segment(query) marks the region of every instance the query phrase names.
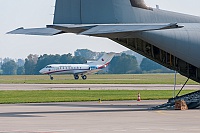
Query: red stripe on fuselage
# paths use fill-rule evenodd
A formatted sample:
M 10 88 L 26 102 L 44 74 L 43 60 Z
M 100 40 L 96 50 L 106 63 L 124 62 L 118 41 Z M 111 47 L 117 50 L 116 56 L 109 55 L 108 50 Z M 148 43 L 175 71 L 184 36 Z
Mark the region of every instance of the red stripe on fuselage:
M 111 63 L 109 62 L 99 67 L 98 68 L 98 69 L 102 69 L 106 67 Z
M 88 71 L 90 69 L 73 69 L 69 70 L 63 70 L 51 71 L 50 71 L 42 74 L 48 74 L 49 75 L 55 73 L 63 72 L 68 71 L 79 70 L 84 71 Z

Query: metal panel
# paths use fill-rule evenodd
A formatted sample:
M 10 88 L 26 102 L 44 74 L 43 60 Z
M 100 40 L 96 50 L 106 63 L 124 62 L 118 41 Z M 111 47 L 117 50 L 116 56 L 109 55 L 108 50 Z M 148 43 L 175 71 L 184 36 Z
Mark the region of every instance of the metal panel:
M 56 6 L 54 20 L 54 24 L 99 24 L 106 23 L 104 24 L 128 23 L 170 23 L 177 22 L 179 23 L 200 22 L 200 18 L 195 16 L 166 11 L 158 9 L 147 10 L 142 8 L 132 7 L 130 0 L 56 0 Z
M 114 13 L 113 6 L 113 1 L 111 0 L 84 0 L 82 1 L 81 10 L 82 15 L 81 13 L 83 23 L 87 24 L 96 23 L 117 23 L 117 20 Z M 119 0 L 115 0 L 116 3 Z
M 62 32 L 62 31 L 50 28 L 35 28 L 29 29 L 19 28 L 17 29 L 7 33 L 8 34 L 19 34 L 34 35 L 39 35 L 50 36 L 58 34 Z
M 54 22 L 52 23 L 57 24 L 71 24 L 71 23 L 75 24 L 79 24 L 83 23 L 81 21 L 81 0 L 56 0 L 56 4 L 54 16 Z
M 110 34 L 117 33 L 132 32 L 145 31 L 154 30 L 169 29 L 174 28 L 178 28 L 179 26 L 175 24 L 122 24 L 108 25 L 110 24 L 106 25 L 99 25 L 95 27 L 85 31 L 80 34 L 84 35 L 88 35 L 103 34 Z
M 200 40 L 198 36 L 200 35 L 198 35 L 200 32 L 200 28 L 196 28 L 199 27 L 200 27 L 200 24 L 198 23 L 194 23 L 192 24 L 188 23 L 184 23 L 184 28 L 176 29 L 165 30 L 155 31 L 150 31 L 144 32 L 138 35 L 140 38 L 152 44 L 157 47 L 166 51 L 187 62 L 197 67 L 198 68 L 200 68 L 199 52 L 200 44 Z

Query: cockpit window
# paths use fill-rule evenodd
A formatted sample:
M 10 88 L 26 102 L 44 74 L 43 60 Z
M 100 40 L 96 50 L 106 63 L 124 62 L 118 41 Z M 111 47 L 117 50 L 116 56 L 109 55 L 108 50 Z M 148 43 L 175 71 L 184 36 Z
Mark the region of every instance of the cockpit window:
M 154 10 L 150 7 L 146 6 L 146 5 L 144 1 L 145 0 L 130 0 L 132 6 L 135 7 L 149 10 Z
M 46 68 L 52 68 L 52 66 L 46 66 Z

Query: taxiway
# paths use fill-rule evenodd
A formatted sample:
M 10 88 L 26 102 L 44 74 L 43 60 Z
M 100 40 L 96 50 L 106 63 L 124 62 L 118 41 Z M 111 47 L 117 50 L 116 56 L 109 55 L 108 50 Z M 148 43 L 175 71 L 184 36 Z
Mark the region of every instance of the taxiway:
M 165 102 L 167 101 L 143 101 L 139 102 L 135 101 L 113 101 L 103 102 L 103 103 L 93 102 L 86 102 L 64 103 L 48 103 L 26 104 L 8 104 L 0 105 L 0 132 L 3 133 L 69 133 L 103 133 L 101 132 L 110 133 L 141 133 L 145 132 L 154 133 L 199 133 L 200 131 L 199 122 L 200 124 L 200 110 L 174 111 L 176 110 L 164 111 L 166 110 L 154 111 L 148 110 L 148 108 Z
M 0 90 L 89 90 L 87 89 L 96 90 L 111 90 L 109 89 L 116 90 L 173 90 L 174 88 L 174 86 L 173 85 L 161 84 L 0 84 Z M 199 90 L 200 88 L 200 86 L 198 85 L 187 85 L 183 88 L 186 90 Z M 183 86 L 181 85 L 177 85 L 176 88 L 179 89 Z

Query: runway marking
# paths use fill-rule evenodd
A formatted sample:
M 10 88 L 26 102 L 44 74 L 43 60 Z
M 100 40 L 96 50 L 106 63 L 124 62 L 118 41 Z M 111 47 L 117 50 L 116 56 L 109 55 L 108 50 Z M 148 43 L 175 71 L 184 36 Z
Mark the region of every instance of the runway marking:
M 18 130 L 7 131 L 1 132 L 0 130 L 0 133 L 60 133 L 73 132 L 76 130 L 72 129 L 66 130 L 68 129 L 64 130 L 45 130 L 47 131 L 43 130 L 37 131 L 32 131 Z
M 104 131 L 99 129 L 96 129 L 92 130 L 88 130 L 91 132 L 102 132 Z
M 163 115 L 168 115 L 162 111 L 156 111 L 157 113 Z
M 150 128 L 135 128 L 138 130 L 145 130 Z
M 45 131 L 41 132 L 41 131 L 37 133 L 48 133 L 46 132 L 51 133 L 65 132 L 74 132 L 76 130 L 72 129 L 67 129 L 63 130 L 53 130 Z
M 163 115 L 174 116 L 176 114 L 169 114 L 169 112 L 167 111 L 154 111 L 157 113 Z
M 136 128 L 137 131 L 144 132 L 150 132 L 153 131 L 149 128 Z
M 200 128 L 193 128 L 192 130 L 192 128 L 188 130 L 193 131 L 200 131 Z
M 138 132 L 152 132 L 152 130 L 138 130 Z
M 179 129 L 168 129 L 164 128 L 163 130 L 168 131 L 177 131 Z
M 116 132 L 127 132 L 127 130 L 120 129 L 118 130 L 113 130 Z

